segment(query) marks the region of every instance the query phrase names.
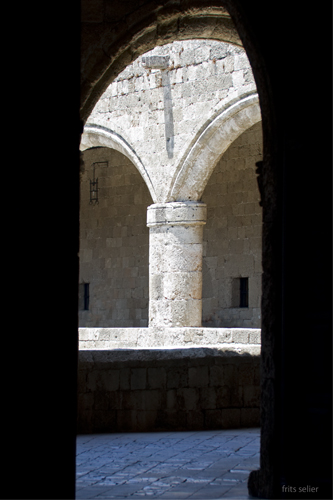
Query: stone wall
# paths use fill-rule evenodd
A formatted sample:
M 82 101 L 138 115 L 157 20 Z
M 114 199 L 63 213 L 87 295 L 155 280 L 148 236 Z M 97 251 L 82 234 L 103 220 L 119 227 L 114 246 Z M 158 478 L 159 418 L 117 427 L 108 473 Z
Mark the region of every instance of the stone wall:
M 127 157 L 116 151 L 108 148 L 87 149 L 83 154 L 84 163 L 81 175 L 80 230 L 80 269 L 79 284 L 89 283 L 89 310 L 83 310 L 82 303 L 79 313 L 79 325 L 87 327 L 108 326 L 143 327 L 148 325 L 148 269 L 149 231 L 146 225 L 146 217 L 147 207 L 152 201 L 147 187 L 138 171 Z M 93 166 L 94 162 L 109 162 L 96 165 L 95 175 L 98 179 L 99 193 L 99 204 L 90 204 L 90 182 L 93 178 Z
M 261 123 L 257 123 L 233 142 L 216 166 L 204 191 L 202 199 L 207 205 L 207 222 L 204 227 L 203 270 L 203 326 L 257 328 L 261 328 L 261 255 L 262 209 L 259 204 L 260 198 L 254 164 L 262 158 L 262 138 Z M 239 308 L 239 277 L 248 277 L 249 298 L 248 307 Z
M 209 348 L 138 350 L 79 350 L 78 393 L 78 433 L 177 430 L 212 429 L 258 426 L 260 422 L 260 398 L 259 375 L 260 347 L 247 345 L 235 350 L 230 346 L 217 349 Z

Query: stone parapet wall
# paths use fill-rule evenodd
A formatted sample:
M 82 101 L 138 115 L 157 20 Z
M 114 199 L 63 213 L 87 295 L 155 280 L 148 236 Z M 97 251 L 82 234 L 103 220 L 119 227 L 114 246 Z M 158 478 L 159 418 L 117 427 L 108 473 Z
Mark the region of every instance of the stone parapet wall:
M 219 348 L 223 345 L 234 350 L 247 348 L 254 345 L 256 349 L 260 350 L 261 336 L 261 329 L 229 328 L 193 328 L 189 327 L 177 328 L 170 328 L 154 327 L 152 328 L 79 328 L 79 350 L 103 349 L 107 350 L 114 349 L 128 349 L 177 348 L 175 347 L 183 348 L 190 347 L 195 348 L 204 347 Z
M 241 345 L 224 344 L 218 348 L 146 349 L 96 350 L 80 350 L 78 372 L 78 433 L 177 430 L 214 429 L 257 426 L 260 422 L 260 346 L 251 344 Z

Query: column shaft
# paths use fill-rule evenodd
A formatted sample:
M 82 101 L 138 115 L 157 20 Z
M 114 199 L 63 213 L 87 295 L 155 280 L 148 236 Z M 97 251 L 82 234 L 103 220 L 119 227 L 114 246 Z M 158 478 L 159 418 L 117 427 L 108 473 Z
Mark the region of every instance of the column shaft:
M 149 252 L 149 326 L 188 327 L 201 326 L 202 316 L 202 254 L 203 226 L 206 220 L 206 204 L 198 202 L 173 202 L 162 204 L 155 204 L 148 207 L 147 224 L 150 229 Z

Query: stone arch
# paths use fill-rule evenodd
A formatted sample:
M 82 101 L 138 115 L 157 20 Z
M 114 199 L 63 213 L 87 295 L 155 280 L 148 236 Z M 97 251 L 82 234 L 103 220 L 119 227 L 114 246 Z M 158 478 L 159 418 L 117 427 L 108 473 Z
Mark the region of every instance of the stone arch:
M 211 117 L 211 119 L 201 129 L 182 159 L 176 172 L 169 196 L 170 201 L 199 200 L 203 192 L 209 178 L 214 169 L 216 164 L 222 155 L 233 141 L 239 137 L 245 130 L 261 120 L 261 117 L 258 94 L 243 96 L 229 103 Z
M 118 151 L 124 155 L 133 163 L 140 173 L 148 188 L 154 203 L 157 201 L 156 193 L 148 173 L 145 168 L 141 160 L 127 141 L 118 133 L 108 128 L 93 124 L 87 124 L 84 129 L 81 139 L 80 149 L 83 151 L 89 148 L 96 147 L 108 147 Z
M 93 108 L 106 88 L 121 71 L 140 55 L 152 49 L 158 45 L 163 45 L 176 40 L 183 40 L 196 38 L 211 39 L 234 44 L 242 47 L 242 41 L 227 9 L 218 2 L 203 2 L 197 5 L 186 6 L 170 1 L 160 6 L 152 2 L 138 8 L 127 17 L 120 16 L 118 22 L 116 13 L 112 11 L 112 18 L 117 21 L 112 26 L 105 18 L 108 14 L 101 15 L 101 21 L 94 29 L 89 21 L 82 27 L 82 48 L 83 54 L 81 69 L 81 119 L 85 122 L 88 118 Z M 96 30 L 93 48 L 89 42 L 95 28 Z M 105 14 L 111 9 L 111 1 L 106 1 Z M 87 30 L 87 42 L 85 45 L 85 36 Z

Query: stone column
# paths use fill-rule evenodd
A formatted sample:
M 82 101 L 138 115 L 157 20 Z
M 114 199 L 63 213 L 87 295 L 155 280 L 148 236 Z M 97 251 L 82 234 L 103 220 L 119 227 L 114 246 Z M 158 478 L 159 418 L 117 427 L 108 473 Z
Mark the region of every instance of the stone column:
M 203 226 L 206 221 L 206 204 L 198 202 L 171 202 L 162 204 L 154 204 L 148 207 L 147 216 L 147 225 L 150 229 L 149 252 L 149 326 L 170 327 L 196 327 L 201 326 L 202 318 L 202 262 Z

